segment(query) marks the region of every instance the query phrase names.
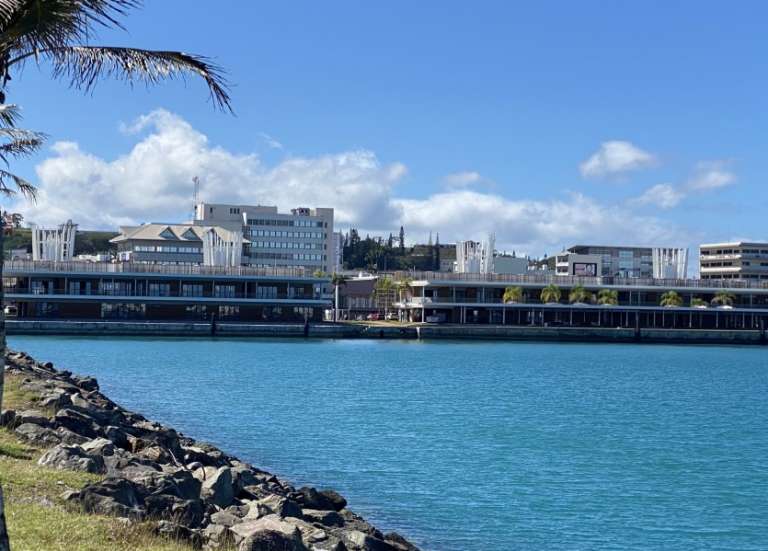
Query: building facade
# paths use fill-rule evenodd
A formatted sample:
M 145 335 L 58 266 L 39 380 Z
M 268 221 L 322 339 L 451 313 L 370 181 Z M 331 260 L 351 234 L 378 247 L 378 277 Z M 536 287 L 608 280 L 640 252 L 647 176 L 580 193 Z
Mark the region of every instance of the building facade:
M 605 246 L 595 245 L 576 245 L 557 255 L 556 268 L 557 275 L 597 276 L 606 277 L 632 278 L 683 279 L 687 278 L 688 262 L 688 252 L 686 248 Z
M 220 265 L 235 266 L 241 263 L 243 244 L 242 233 L 217 226 L 202 226 L 190 224 L 165 224 L 152 223 L 139 226 L 120 227 L 120 234 L 109 241 L 117 246 L 118 259 L 125 262 L 159 264 L 192 265 L 206 265 L 211 266 Z
M 245 267 L 211 267 L 199 265 L 170 265 L 140 262 L 47 262 L 11 261 L 6 263 L 4 276 L 5 304 L 13 307 L 14 317 L 25 319 L 116 320 L 122 319 L 179 321 L 184 320 L 210 320 L 254 322 L 321 320 L 324 309 L 332 304 L 321 292 L 321 287 L 328 284 L 328 279 L 317 277 L 303 269 L 257 269 Z
M 290 213 L 280 213 L 275 206 L 258 206 L 198 203 L 195 208 L 194 224 L 220 226 L 230 230 L 242 232 L 246 243 L 242 259 L 243 264 L 260 268 L 275 267 L 301 267 L 313 271 L 332 273 L 336 265 L 336 247 L 334 237 L 334 211 L 330 208 L 293 208 Z
M 763 280 L 768 279 L 768 243 L 738 242 L 705 244 L 700 246 L 700 279 L 747 280 Z

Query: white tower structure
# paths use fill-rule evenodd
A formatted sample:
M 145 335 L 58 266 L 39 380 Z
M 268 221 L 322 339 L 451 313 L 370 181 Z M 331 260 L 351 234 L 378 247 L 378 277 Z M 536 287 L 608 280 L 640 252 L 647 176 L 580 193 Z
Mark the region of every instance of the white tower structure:
M 652 248 L 653 276 L 656 279 L 684 279 L 687 277 L 688 265 L 688 248 Z
M 460 273 L 480 273 L 482 274 L 493 273 L 494 267 L 494 255 L 495 237 L 493 234 L 489 234 L 485 242 L 463 241 L 458 241 L 456 247 L 456 263 L 455 272 Z
M 210 229 L 203 234 L 203 264 L 206 266 L 239 266 L 242 260 L 243 238 L 242 233 L 231 231 Z
M 32 239 L 32 257 L 34 261 L 51 261 L 58 262 L 70 260 L 74 257 L 75 238 L 77 229 L 77 225 L 70 220 L 55 229 L 49 229 L 41 228 L 35 225 L 31 225 Z

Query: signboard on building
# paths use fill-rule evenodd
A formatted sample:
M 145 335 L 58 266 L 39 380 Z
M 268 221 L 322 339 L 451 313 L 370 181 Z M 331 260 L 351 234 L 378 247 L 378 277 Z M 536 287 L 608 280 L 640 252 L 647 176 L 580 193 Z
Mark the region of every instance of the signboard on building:
M 595 277 L 597 276 L 597 263 L 573 263 L 572 266 L 574 276 Z

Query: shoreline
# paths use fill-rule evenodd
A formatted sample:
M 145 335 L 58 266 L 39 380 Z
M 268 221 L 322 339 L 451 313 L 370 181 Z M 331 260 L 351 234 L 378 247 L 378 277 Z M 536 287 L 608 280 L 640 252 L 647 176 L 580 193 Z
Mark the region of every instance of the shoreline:
M 384 533 L 347 508 L 347 501 L 333 490 L 319 490 L 308 486 L 296 488 L 283 479 L 243 462 L 212 445 L 194 439 L 119 406 L 100 392 L 96 379 L 56 370 L 50 362 L 38 362 L 25 353 L 8 351 L 5 374 L 22 379 L 21 390 L 34 396 L 35 410 L 2 410 L 0 424 L 21 440 L 46 450 L 37 462 L 41 467 L 89 473 L 103 478 L 78 490 L 64 492 L 62 498 L 70 507 L 92 514 L 123 518 L 127 523 L 152 522 L 158 535 L 187 543 L 193 548 L 257 551 L 271 548 L 292 551 L 418 551 L 417 547 L 395 532 Z
M 293 323 L 277 323 L 193 322 L 100 321 L 37 320 L 6 320 L 8 336 L 26 335 L 67 336 L 126 336 L 169 337 L 276 338 L 361 339 L 458 340 L 533 341 L 554 342 L 680 344 L 693 344 L 768 345 L 766 330 L 738 329 L 684 329 L 580 327 L 562 327 L 491 325 L 397 325 L 354 323 L 311 323 L 306 325 Z

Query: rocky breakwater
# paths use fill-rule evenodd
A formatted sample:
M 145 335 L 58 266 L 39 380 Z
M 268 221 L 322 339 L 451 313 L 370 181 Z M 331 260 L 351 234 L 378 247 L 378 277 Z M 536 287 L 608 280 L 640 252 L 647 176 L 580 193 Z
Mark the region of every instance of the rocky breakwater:
M 213 446 L 193 440 L 172 429 L 121 408 L 101 393 L 95 378 L 74 376 L 66 371 L 58 371 L 49 363 L 42 364 L 23 353 L 9 353 L 5 371 L 23 377 L 20 389 L 36 396 L 39 411 L 1 411 L 0 423 L 31 444 L 48 450 L 39 458 L 39 464 L 53 468 L 84 471 L 105 475 L 101 481 L 64 494 L 65 501 L 89 513 L 117 516 L 132 521 L 153 521 L 158 533 L 189 542 L 193 547 L 208 549 L 236 549 L 240 551 L 414 551 L 416 547 L 396 533 L 385 534 L 346 507 L 347 501 L 336 492 L 308 487 L 296 488 L 277 477 L 230 456 Z

